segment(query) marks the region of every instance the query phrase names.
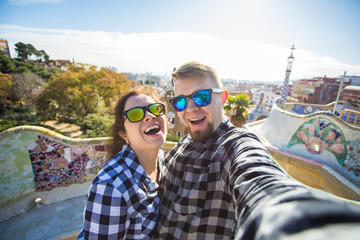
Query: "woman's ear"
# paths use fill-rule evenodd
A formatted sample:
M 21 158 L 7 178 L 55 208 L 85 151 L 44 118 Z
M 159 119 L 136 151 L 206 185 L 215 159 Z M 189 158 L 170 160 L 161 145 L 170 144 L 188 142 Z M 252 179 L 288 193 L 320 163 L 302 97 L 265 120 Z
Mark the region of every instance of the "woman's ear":
M 229 94 L 228 90 L 224 89 L 222 93 L 221 92 L 222 105 L 224 106 L 225 103 L 228 98 Z
M 120 131 L 119 134 L 120 137 L 124 139 L 127 144 L 129 144 L 129 143 L 126 133 L 124 131 Z

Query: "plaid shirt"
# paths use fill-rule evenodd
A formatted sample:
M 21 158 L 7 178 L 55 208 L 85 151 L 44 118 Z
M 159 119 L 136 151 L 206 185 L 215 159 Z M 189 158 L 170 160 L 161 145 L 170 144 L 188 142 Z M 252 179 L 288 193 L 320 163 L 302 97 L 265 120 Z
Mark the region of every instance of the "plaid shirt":
M 158 217 L 158 208 L 160 200 L 157 193 L 158 184 L 149 178 L 138 161 L 133 151 L 129 146 L 125 145 L 119 153 L 105 165 L 95 178 L 90 187 L 87 202 L 84 211 L 84 227 L 78 238 L 79 239 L 151 239 Z M 159 167 L 163 161 L 162 156 L 162 151 L 159 154 Z
M 194 142 L 188 134 L 182 138 L 177 146 L 166 156 L 163 177 L 160 182 L 161 200 L 159 221 L 155 238 L 166 239 L 229 239 L 234 238 L 238 217 L 245 218 L 262 200 L 269 201 L 267 197 L 272 195 L 272 190 L 277 188 L 276 184 L 293 188 L 302 188 L 302 184 L 292 180 L 273 161 L 266 149 L 255 135 L 243 129 L 234 127 L 227 118 L 220 125 L 211 138 L 206 143 Z

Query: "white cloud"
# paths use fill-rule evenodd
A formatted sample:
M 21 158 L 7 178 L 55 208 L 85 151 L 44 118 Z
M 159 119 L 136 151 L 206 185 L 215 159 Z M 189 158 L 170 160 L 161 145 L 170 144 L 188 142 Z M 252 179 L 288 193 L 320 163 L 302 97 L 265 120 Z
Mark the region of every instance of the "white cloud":
M 30 43 L 38 49 L 43 49 L 49 54 L 51 59 L 66 59 L 70 60 L 74 58 L 76 62 L 88 63 L 98 66 L 113 66 L 122 72 L 151 72 L 155 74 L 169 74 L 174 67 L 178 67 L 185 62 L 194 60 L 202 62 L 215 68 L 221 78 L 231 78 L 244 80 L 271 81 L 280 81 L 284 79 L 287 62 L 287 58 L 290 54 L 289 46 L 282 46 L 251 41 L 235 40 L 220 38 L 212 35 L 184 32 L 165 32 L 124 34 L 120 32 L 90 31 L 30 28 L 11 25 L 0 25 L 0 35 L 9 42 L 14 57 L 14 44 L 18 42 Z M 340 62 L 333 58 L 322 56 L 302 49 L 294 50 L 295 59 L 290 79 L 321 76 L 336 77 L 347 71 L 349 75 L 360 75 L 360 65 L 348 65 Z

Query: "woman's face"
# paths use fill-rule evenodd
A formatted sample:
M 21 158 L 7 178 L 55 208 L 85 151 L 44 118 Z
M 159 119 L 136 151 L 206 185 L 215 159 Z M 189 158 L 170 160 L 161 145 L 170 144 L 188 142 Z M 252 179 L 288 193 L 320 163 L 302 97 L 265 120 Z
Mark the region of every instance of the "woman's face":
M 158 151 L 166 139 L 167 131 L 166 123 L 166 119 L 165 115 L 160 116 L 156 116 L 151 113 L 147 110 L 145 110 L 145 115 L 143 119 L 137 122 L 130 122 L 125 115 L 124 127 L 126 134 L 125 138 L 131 147 L 135 152 L 137 151 L 156 150 Z M 144 107 L 156 102 L 152 98 L 143 94 L 130 97 L 126 102 L 124 110 L 125 111 L 135 107 Z

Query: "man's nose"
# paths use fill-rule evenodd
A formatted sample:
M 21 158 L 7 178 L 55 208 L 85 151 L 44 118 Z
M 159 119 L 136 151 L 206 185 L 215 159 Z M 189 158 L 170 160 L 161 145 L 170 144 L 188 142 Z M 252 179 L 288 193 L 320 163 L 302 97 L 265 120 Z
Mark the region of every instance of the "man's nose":
M 199 109 L 199 105 L 198 107 L 191 98 L 190 100 L 189 98 L 187 106 L 185 110 L 190 111 L 194 111 Z

